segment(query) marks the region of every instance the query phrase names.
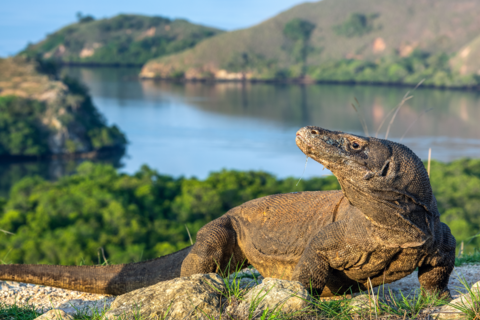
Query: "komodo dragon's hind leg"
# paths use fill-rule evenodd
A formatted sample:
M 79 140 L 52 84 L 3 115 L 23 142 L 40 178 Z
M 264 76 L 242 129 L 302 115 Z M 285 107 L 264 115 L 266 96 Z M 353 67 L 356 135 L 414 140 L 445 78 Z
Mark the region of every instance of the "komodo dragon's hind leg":
M 243 255 L 238 247 L 236 237 L 236 233 L 232 226 L 229 216 L 223 216 L 212 221 L 200 229 L 197 235 L 195 244 L 190 252 L 182 263 L 181 272 L 182 277 L 196 274 L 232 272 L 237 268 L 237 265 L 243 263 Z

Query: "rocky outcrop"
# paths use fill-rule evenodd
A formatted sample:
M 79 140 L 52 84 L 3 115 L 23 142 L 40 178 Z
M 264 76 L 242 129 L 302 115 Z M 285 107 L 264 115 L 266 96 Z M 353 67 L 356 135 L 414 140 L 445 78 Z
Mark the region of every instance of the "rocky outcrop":
M 0 59 L 0 111 L 5 116 L 0 124 L 0 158 L 11 157 L 15 158 L 30 157 L 76 157 L 93 158 L 103 153 L 111 153 L 111 151 L 123 151 L 126 144 L 126 139 L 122 132 L 115 126 L 107 126 L 106 121 L 94 106 L 86 88 L 76 81 L 69 79 L 59 80 L 53 66 L 40 61 L 18 57 L 14 58 Z M 14 135 L 15 139 L 10 138 Z
M 239 303 L 231 304 L 225 308 L 223 307 L 228 304 L 228 290 L 223 279 L 218 274 L 201 274 L 176 279 L 159 283 L 149 287 L 136 290 L 118 297 L 111 306 L 110 310 L 104 316 L 105 320 L 114 319 L 120 316 L 124 319 L 149 318 L 154 317 L 172 319 L 215 319 L 223 314 L 229 317 L 245 319 L 256 319 L 267 313 L 286 313 L 291 314 L 304 312 L 309 306 L 310 296 L 303 286 L 298 282 L 258 277 L 244 277 L 248 272 L 242 272 L 229 279 L 230 290 L 235 290 L 234 285 L 240 285 L 240 291 L 246 292 Z
M 316 306 L 319 302 L 313 300 L 305 289 L 297 282 L 262 277 L 257 270 L 248 268 L 230 275 L 226 280 L 216 274 L 196 275 L 158 283 L 150 287 L 140 289 L 118 297 L 112 304 L 113 297 L 98 296 L 76 292 L 91 301 L 83 301 L 70 295 L 64 303 L 57 303 L 61 296 L 67 296 L 62 289 L 48 288 L 49 292 L 55 290 L 53 295 L 43 300 L 54 309 L 44 315 L 43 320 L 55 319 L 56 314 L 62 315 L 64 319 L 71 319 L 67 316 L 100 315 L 105 310 L 104 320 L 117 318 L 128 319 L 138 319 L 161 318 L 166 315 L 166 319 L 204 319 L 257 319 L 263 316 L 277 314 L 280 318 L 286 314 L 302 316 L 313 315 L 320 311 Z M 376 294 L 372 296 L 365 292 L 350 299 L 345 314 L 354 314 L 358 319 L 371 318 L 375 313 L 375 305 L 382 306 L 392 303 L 390 293 L 400 300 L 404 297 L 414 297 L 420 292 L 416 274 L 405 279 L 410 285 L 409 290 L 399 291 L 402 286 L 399 282 L 387 285 L 385 289 L 386 296 Z M 471 310 L 475 308 L 479 311 L 480 291 L 480 281 L 471 287 L 471 292 L 461 295 L 446 306 L 440 307 L 430 307 L 420 311 L 420 315 L 435 319 L 468 319 L 467 315 L 452 305 L 464 306 Z M 32 292 L 30 297 L 24 295 L 20 289 L 29 290 L 30 285 L 20 284 L 10 302 L 6 300 L 7 305 L 19 302 L 39 303 L 35 299 L 40 296 L 36 291 Z M 457 268 L 458 272 L 467 275 L 461 279 L 478 279 L 478 266 L 466 266 Z M 451 288 L 456 288 L 465 293 L 468 288 L 459 288 L 457 282 L 451 282 Z M 459 292 L 452 290 L 453 297 L 458 296 Z M 7 286 L 15 284 L 8 282 L 0 285 Z M 381 310 L 377 310 L 383 316 L 387 315 Z M 48 289 L 42 286 L 39 290 Z
M 212 319 L 219 315 L 222 297 L 226 289 L 223 279 L 217 274 L 199 274 L 188 277 L 179 278 L 169 281 L 161 282 L 155 285 L 133 291 L 118 297 L 111 306 L 111 310 L 105 314 L 104 319 L 112 320 L 121 317 L 125 320 L 144 319 L 157 318 L 162 319 L 165 317 L 172 320 L 177 319 Z

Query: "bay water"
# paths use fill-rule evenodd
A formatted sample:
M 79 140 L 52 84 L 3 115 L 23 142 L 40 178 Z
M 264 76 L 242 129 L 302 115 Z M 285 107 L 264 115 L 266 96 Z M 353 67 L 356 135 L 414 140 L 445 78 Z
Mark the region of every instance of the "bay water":
M 480 158 L 480 91 L 443 90 L 421 87 L 415 90 L 405 87 L 325 84 L 304 85 L 224 82 L 216 83 L 138 80 L 138 68 L 87 68 L 71 67 L 62 69 L 62 74 L 79 79 L 88 87 L 94 103 L 109 124 L 116 124 L 126 135 L 129 142 L 125 157 L 107 160 L 124 172 L 133 173 L 145 164 L 166 175 L 205 178 L 210 172 L 225 169 L 267 171 L 281 178 L 290 176 L 301 177 L 307 157 L 295 146 L 295 132 L 304 125 L 315 125 L 328 129 L 365 135 L 367 129 L 369 135 L 384 138 L 388 132 L 388 138 L 407 145 L 422 159 L 426 159 L 430 147 L 433 159 L 447 162 L 463 157 Z M 37 174 L 52 180 L 73 172 L 80 161 L 41 162 L 0 164 L 0 189 L 3 194 L 15 182 L 24 176 Z M 330 174 L 322 166 L 310 160 L 303 175 L 305 178 Z M 404 98 L 408 98 L 397 111 L 393 111 Z M 363 118 L 366 124 L 365 129 L 361 123 Z

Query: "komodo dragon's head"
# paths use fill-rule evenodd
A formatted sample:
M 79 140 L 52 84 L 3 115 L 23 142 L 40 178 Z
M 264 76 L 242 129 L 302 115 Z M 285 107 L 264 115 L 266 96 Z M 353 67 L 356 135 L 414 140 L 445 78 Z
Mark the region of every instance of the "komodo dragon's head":
M 403 145 L 387 140 L 360 136 L 337 131 L 331 131 L 313 126 L 307 126 L 298 131 L 296 137 L 297 146 L 308 156 L 326 167 L 337 177 L 345 196 L 353 206 L 357 207 L 376 228 L 378 237 L 385 239 L 390 238 L 393 233 L 400 233 L 399 238 L 393 243 L 402 243 L 407 246 L 418 246 L 432 236 L 434 226 L 438 220 L 438 212 L 435 199 L 433 195 L 428 175 L 422 162 L 410 149 Z

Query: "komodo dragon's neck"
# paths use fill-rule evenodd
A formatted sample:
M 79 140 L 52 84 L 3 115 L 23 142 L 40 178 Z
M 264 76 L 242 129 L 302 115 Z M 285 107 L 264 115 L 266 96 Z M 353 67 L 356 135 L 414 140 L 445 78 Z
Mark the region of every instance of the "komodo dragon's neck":
M 102 266 L 69 266 L 47 265 L 0 265 L 0 279 L 5 280 L 43 285 L 91 293 L 119 295 L 166 280 L 170 280 L 180 276 L 181 266 L 182 262 L 190 251 L 192 247 L 188 247 L 175 253 L 162 257 L 147 261 L 122 265 Z
M 400 247 L 404 248 L 411 247 L 416 247 L 424 244 L 431 235 L 429 225 L 431 222 L 426 215 L 419 211 L 424 211 L 406 200 L 402 204 L 399 200 L 388 201 L 383 198 L 359 189 L 349 181 L 340 181 L 342 189 L 348 199 L 353 199 L 352 204 L 362 212 L 370 227 L 370 234 L 380 243 L 388 247 Z
M 439 220 L 439 216 L 428 175 L 422 162 L 412 151 L 405 146 L 388 140 L 360 136 L 337 131 L 332 131 L 312 126 L 301 128 L 297 133 L 297 146 L 309 157 L 322 164 L 336 176 L 341 186 L 345 196 L 352 205 L 361 211 L 369 223 L 372 236 L 376 237 L 380 244 L 392 247 L 413 247 L 421 245 L 434 236 L 432 231 Z

